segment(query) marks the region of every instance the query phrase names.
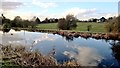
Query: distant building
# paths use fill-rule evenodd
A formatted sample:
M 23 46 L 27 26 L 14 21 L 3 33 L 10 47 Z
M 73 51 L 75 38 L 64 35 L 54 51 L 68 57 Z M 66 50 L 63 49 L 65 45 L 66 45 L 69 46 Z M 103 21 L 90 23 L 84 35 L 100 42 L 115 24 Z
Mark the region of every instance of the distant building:
M 97 22 L 100 23 L 102 21 L 99 19 L 97 19 Z
M 40 19 L 38 17 L 34 16 L 30 21 L 34 22 L 36 24 L 40 24 Z
M 107 20 L 103 17 L 99 19 L 97 19 L 98 24 L 99 23 L 104 22 Z

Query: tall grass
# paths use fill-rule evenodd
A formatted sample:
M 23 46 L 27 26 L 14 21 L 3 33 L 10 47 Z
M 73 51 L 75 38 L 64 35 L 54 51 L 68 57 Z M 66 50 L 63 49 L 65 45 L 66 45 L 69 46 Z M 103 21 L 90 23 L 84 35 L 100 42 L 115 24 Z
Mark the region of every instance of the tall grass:
M 4 67 L 9 67 L 13 66 L 14 68 L 14 66 L 23 67 L 32 67 L 33 68 L 33 67 L 48 66 L 79 66 L 79 64 L 75 61 L 70 61 L 66 62 L 63 64 L 58 63 L 55 58 L 52 57 L 54 56 L 48 55 L 44 55 L 42 54 L 38 51 L 31 51 L 26 49 L 26 47 L 19 45 L 21 46 L 14 46 L 14 47 L 11 45 L 9 45 L 5 46 L 5 45 L 1 48 L 3 52 L 2 57 L 3 61 L 1 62 L 5 64 L 1 66 Z

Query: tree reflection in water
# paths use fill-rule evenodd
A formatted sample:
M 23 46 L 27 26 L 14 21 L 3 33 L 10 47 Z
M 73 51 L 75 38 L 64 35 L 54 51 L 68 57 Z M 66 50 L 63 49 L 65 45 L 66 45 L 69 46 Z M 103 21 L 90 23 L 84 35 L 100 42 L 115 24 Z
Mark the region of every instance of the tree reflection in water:
M 111 49 L 112 49 L 113 55 L 118 62 L 120 66 L 120 41 L 117 42 L 113 41 Z
M 72 36 L 65 36 L 65 38 L 69 43 L 69 41 L 73 41 L 74 37 Z
M 70 42 L 74 40 L 74 37 L 72 36 L 64 36 L 60 35 L 64 38 L 65 38 L 66 41 Z
M 61 36 L 63 37 L 69 42 L 73 41 L 75 38 L 79 38 L 76 36 L 77 37 L 71 36 Z M 87 37 L 80 37 L 86 39 L 87 41 L 88 37 Z

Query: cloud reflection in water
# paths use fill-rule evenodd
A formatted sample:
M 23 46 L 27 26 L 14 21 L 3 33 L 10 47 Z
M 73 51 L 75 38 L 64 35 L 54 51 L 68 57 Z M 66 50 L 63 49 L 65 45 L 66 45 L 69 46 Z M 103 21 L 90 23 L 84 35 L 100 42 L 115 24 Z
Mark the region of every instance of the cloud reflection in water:
M 71 51 L 64 51 L 64 53 L 63 54 L 67 56 L 71 59 L 74 58 L 76 60 L 78 60 L 76 61 L 82 65 L 80 66 L 97 66 L 98 64 L 99 63 L 100 63 L 103 58 L 103 57 L 98 54 L 95 49 L 89 47 L 79 46 L 75 46 L 71 48 L 73 48 L 76 49 L 78 53 Z
M 45 41 L 45 40 L 52 41 L 56 40 L 56 38 L 54 37 L 48 36 L 47 32 L 46 34 L 44 34 L 40 36 L 38 37 L 40 38 L 36 38 L 33 43 L 34 43 L 34 45 L 38 43 L 38 42 Z

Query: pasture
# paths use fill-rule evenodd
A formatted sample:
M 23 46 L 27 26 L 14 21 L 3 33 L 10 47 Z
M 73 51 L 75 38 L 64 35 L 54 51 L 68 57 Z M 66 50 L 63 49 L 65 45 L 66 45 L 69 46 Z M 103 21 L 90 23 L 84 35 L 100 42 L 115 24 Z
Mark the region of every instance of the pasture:
M 90 25 L 92 26 L 90 30 L 90 32 L 106 32 L 105 29 L 105 23 L 97 23 L 91 22 L 93 23 L 88 22 L 86 23 L 82 22 L 81 24 L 81 22 L 77 22 L 77 28 L 69 31 L 81 31 L 86 32 L 87 30 L 87 26 Z M 39 29 L 59 29 L 57 27 L 57 23 L 47 23 L 45 24 L 38 24 L 37 27 Z

